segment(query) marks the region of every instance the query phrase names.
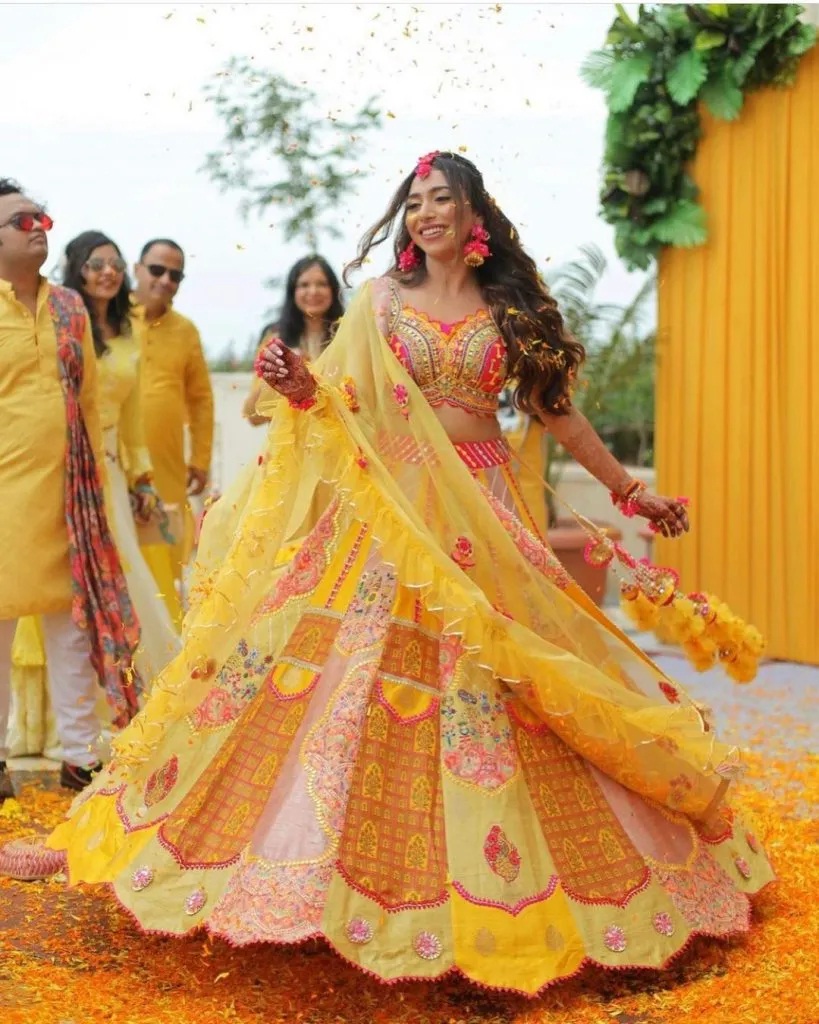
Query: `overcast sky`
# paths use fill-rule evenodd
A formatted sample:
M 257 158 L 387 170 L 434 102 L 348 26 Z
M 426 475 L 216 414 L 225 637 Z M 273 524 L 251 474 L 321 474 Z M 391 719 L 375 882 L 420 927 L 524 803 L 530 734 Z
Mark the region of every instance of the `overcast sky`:
M 118 4 L 3 4 L 0 25 L 0 176 L 17 177 L 31 194 L 46 201 L 55 220 L 50 268 L 69 239 L 80 231 L 95 227 L 113 236 L 132 263 L 145 239 L 161 234 L 176 238 L 189 254 L 188 274 L 176 306 L 197 323 L 209 352 L 215 356 L 232 339 L 241 349 L 279 299 L 262 285 L 304 253 L 298 245 L 285 246 L 273 211 L 244 223 L 238 211 L 239 194 L 221 194 L 201 170 L 206 154 L 221 145 L 223 129 L 203 95 L 203 87 L 233 54 L 252 56 L 257 64 L 314 89 L 321 114 L 345 116 L 373 93 L 388 116 L 382 131 L 370 135 L 362 165 L 369 173 L 359 190 L 336 214 L 345 236 L 321 247 L 335 267 L 352 257 L 362 232 L 381 215 L 394 188 L 423 152 L 463 146 L 484 173 L 488 188 L 520 229 L 525 245 L 541 263 L 567 260 L 586 242 L 597 242 L 612 259 L 602 296 L 626 300 L 640 283 L 615 260 L 611 229 L 596 216 L 605 115 L 603 97 L 580 81 L 579 66 L 587 53 L 601 45 L 615 9 L 609 4 Z M 373 271 L 381 271 L 386 255 L 377 257 Z

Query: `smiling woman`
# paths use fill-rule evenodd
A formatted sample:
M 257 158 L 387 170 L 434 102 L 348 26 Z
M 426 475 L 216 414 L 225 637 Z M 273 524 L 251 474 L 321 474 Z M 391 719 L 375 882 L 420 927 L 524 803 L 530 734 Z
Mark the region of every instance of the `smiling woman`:
M 344 957 L 385 982 L 461 973 L 481 985 L 532 994 L 590 963 L 661 968 L 697 934 L 724 936 L 748 930 L 750 898 L 773 877 L 760 843 L 722 802 L 740 766 L 739 751 L 716 738 L 707 713 L 588 600 L 543 541 L 526 507 L 495 415 L 505 382 L 555 430 L 568 423 L 570 441 L 623 505 L 679 534 L 687 523 L 676 503 L 637 488 L 570 404 L 570 368 L 581 353 L 507 218 L 491 199 L 475 164 L 449 152 L 427 154 L 399 186 L 383 219 L 364 237 L 356 264 L 363 263 L 373 242 L 392 236 L 394 259 L 387 276 L 364 284 L 327 349 L 314 363 L 276 339 L 262 349 L 257 369 L 275 393 L 260 410 L 271 417 L 263 456 L 210 511 L 204 522 L 195 589 L 181 652 L 156 682 L 140 720 L 118 738 L 112 763 L 47 844 L 65 852 L 71 883 L 108 883 L 144 929 L 181 936 L 201 926 L 237 945 L 323 937 Z M 666 574 L 634 563 L 635 579 L 657 600 L 666 600 Z M 401 271 L 398 261 L 411 241 L 417 265 Z

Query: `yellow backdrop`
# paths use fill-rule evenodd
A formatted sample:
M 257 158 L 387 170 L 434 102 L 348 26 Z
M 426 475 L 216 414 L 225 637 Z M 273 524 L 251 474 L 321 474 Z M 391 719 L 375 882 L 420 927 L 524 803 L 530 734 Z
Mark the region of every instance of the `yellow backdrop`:
M 709 220 L 709 242 L 697 250 L 666 250 L 660 267 L 657 419 L 658 487 L 664 492 L 691 496 L 693 531 L 683 542 L 659 541 L 656 560 L 680 567 L 684 587 L 713 590 L 767 634 L 769 656 L 819 663 L 819 51 L 815 48 L 802 61 L 794 88 L 751 94 L 737 123 L 718 122 L 704 114 L 704 133 L 693 170 Z

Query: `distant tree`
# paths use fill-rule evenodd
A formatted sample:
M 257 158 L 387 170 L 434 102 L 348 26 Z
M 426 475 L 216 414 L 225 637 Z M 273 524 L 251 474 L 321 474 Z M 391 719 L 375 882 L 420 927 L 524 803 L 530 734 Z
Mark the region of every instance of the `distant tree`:
M 206 98 L 212 102 L 225 127 L 224 146 L 208 154 L 203 168 L 223 191 L 234 190 L 243 193 L 240 208 L 244 216 L 276 207 L 282 219 L 279 224 L 286 242 L 300 239 L 309 251 L 317 251 L 320 236 L 340 237 L 342 233 L 332 212 L 354 189 L 364 175 L 358 164 L 366 133 L 381 126 L 381 115 L 371 99 L 347 120 L 318 113 L 315 93 L 274 73 L 259 69 L 247 58 L 234 56 L 205 88 Z

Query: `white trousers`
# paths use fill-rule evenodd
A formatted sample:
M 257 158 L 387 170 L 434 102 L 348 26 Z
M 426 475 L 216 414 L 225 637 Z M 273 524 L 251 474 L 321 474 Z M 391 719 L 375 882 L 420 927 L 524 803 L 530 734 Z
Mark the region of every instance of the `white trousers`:
M 96 674 L 91 663 L 87 634 L 76 626 L 69 611 L 41 615 L 48 670 L 48 684 L 64 759 L 74 766 L 89 767 L 99 762 L 101 745 L 100 723 L 95 709 L 100 691 Z M 11 693 L 10 682 L 12 645 L 17 624 L 16 620 L 0 620 L 0 762 L 7 757 L 7 731 Z

